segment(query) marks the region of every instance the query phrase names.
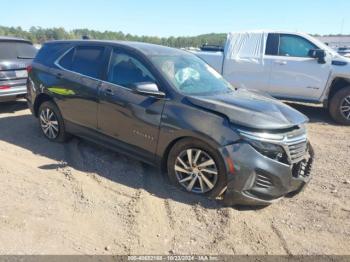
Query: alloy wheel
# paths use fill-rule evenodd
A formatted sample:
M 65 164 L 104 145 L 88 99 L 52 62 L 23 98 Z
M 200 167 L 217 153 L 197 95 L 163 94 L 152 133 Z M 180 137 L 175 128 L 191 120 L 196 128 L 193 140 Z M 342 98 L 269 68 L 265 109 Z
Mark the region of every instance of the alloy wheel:
M 54 112 L 49 108 L 46 108 L 42 110 L 40 114 L 40 121 L 41 127 L 45 135 L 50 139 L 54 139 L 58 136 L 59 132 L 59 126 L 57 118 Z
M 341 113 L 343 116 L 344 117 L 348 120 L 350 120 L 350 96 L 348 96 L 344 98 L 341 104 L 340 109 Z
M 180 153 L 175 162 L 175 173 L 179 183 L 188 191 L 198 194 L 203 194 L 208 192 L 212 190 L 215 186 L 218 180 L 218 169 L 215 162 L 211 156 L 210 156 L 204 151 L 200 149 L 191 148 L 185 150 Z

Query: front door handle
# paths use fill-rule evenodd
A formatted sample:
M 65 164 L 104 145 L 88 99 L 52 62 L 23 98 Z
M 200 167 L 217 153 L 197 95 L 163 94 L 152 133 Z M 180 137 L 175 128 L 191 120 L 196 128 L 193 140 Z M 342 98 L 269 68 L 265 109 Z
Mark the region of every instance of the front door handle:
M 286 65 L 287 63 L 287 61 L 283 61 L 277 60 L 279 61 L 275 61 L 274 63 L 280 65 Z

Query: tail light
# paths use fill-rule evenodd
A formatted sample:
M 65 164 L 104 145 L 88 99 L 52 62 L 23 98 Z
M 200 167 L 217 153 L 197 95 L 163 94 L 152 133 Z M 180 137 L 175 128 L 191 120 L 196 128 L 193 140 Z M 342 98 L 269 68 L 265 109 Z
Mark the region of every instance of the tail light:
M 1 87 L 0 85 L 0 90 L 3 90 L 10 89 L 10 86 L 6 85 L 2 85 Z

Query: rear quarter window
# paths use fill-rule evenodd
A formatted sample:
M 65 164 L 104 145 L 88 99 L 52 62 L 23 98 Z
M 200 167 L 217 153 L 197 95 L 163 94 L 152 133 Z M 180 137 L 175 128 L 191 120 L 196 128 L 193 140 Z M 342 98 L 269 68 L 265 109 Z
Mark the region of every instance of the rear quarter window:
M 69 48 L 70 44 L 68 43 L 56 43 L 54 44 L 44 44 L 42 48 L 39 51 L 35 59 L 34 60 L 35 63 L 38 63 L 47 66 L 53 66 L 54 62 L 58 59 L 58 57 L 62 54 Z

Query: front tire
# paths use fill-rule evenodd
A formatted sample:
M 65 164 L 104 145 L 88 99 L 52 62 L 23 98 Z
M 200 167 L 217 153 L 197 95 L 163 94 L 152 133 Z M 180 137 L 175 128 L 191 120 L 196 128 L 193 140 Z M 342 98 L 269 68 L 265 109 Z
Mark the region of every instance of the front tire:
M 58 142 L 64 142 L 68 139 L 68 135 L 65 130 L 64 121 L 60 112 L 58 108 L 54 103 L 50 101 L 46 101 L 41 104 L 38 111 L 38 116 L 39 124 L 43 133 L 45 137 L 51 141 Z
M 329 111 L 331 116 L 337 123 L 345 125 L 350 125 L 350 87 L 345 87 L 336 92 L 333 96 L 330 101 L 329 107 Z
M 227 184 L 227 180 L 225 164 L 217 151 L 208 145 L 200 141 L 193 139 L 184 139 L 176 143 L 170 151 L 167 163 L 168 176 L 171 182 L 186 191 L 192 193 L 215 198 L 220 195 Z

